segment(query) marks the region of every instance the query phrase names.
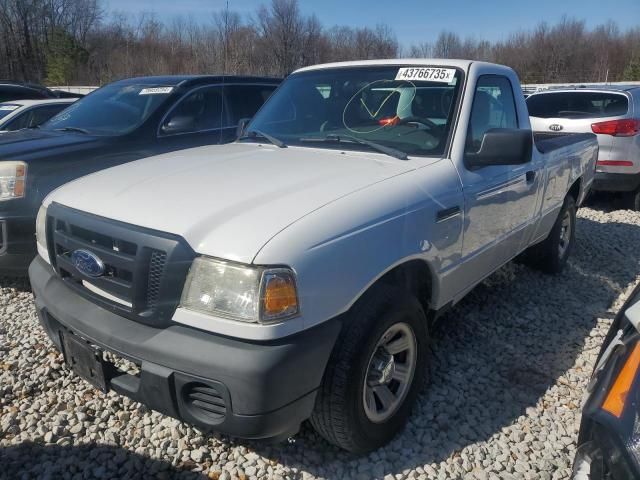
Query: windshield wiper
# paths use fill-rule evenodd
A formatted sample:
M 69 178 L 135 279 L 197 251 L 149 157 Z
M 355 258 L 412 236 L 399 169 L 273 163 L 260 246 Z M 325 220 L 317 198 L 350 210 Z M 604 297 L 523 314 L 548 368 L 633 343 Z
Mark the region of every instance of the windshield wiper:
M 75 132 L 80 133 L 87 134 L 91 133 L 87 130 L 82 128 L 70 126 L 66 127 L 55 129 L 55 131 Z
M 377 151 L 401 160 L 407 160 L 408 158 L 406 153 L 393 147 L 389 147 L 357 137 L 349 135 L 342 135 L 340 136 L 331 134 L 324 137 L 306 137 L 300 138 L 300 142 L 320 142 L 339 143 L 343 142 L 354 143 L 359 143 L 367 146 Z
M 247 132 L 247 134 L 238 139 L 241 140 L 247 138 L 252 138 L 261 137 L 265 139 L 274 145 L 280 148 L 286 148 L 287 146 L 283 141 L 271 135 L 266 133 L 259 130 L 252 130 Z

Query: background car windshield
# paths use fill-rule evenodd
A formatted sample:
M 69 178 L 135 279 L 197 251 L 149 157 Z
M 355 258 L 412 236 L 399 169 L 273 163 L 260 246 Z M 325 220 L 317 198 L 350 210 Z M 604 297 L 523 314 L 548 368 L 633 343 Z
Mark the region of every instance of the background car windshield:
M 529 96 L 526 102 L 531 116 L 541 118 L 570 118 L 574 119 L 585 118 L 600 118 L 626 115 L 628 110 L 628 100 L 626 95 L 606 92 L 556 92 Z
M 318 146 L 313 140 L 335 137 L 347 139 L 349 135 L 397 149 L 411 155 L 441 155 L 444 151 L 451 128 L 452 119 L 462 75 L 456 70 L 449 81 L 395 80 L 400 67 L 382 67 L 378 68 L 347 68 L 305 72 L 291 76 L 257 114 L 246 131 L 257 130 L 271 135 L 293 145 Z M 322 147 L 361 150 L 368 150 L 367 146 L 355 143 L 325 142 Z
M 42 128 L 50 130 L 55 130 L 69 128 L 79 128 L 96 135 L 119 135 L 124 134 L 134 129 L 145 121 L 168 97 L 172 91 L 172 87 L 159 87 L 151 85 L 132 85 L 112 84 L 95 91 L 86 97 L 76 102 L 44 124 Z

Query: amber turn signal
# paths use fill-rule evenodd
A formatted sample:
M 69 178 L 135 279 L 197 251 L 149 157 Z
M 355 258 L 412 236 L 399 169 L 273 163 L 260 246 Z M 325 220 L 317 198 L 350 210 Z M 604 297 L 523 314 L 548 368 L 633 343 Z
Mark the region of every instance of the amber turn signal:
M 262 320 L 271 321 L 292 316 L 298 313 L 298 305 L 297 292 L 294 278 L 291 272 L 283 269 L 284 270 L 270 271 L 266 272 L 263 282 L 262 309 Z
M 616 379 L 603 404 L 602 409 L 610 413 L 619 419 L 622 415 L 626 400 L 640 365 L 640 341 L 635 346 Z

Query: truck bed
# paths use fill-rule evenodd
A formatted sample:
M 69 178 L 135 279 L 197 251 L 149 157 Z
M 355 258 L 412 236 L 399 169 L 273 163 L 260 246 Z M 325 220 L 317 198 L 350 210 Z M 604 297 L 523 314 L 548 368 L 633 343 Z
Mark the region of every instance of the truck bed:
M 591 133 L 562 133 L 540 132 L 534 132 L 534 142 L 536 146 L 541 153 L 546 153 L 590 139 L 596 139 L 596 135 Z

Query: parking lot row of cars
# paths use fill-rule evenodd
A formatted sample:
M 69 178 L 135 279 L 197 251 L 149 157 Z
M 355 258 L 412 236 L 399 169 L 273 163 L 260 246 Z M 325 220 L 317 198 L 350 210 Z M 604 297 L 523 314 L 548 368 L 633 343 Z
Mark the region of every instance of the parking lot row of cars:
M 429 325 L 491 273 L 515 257 L 548 273 L 561 272 L 574 246 L 577 209 L 592 189 L 625 190 L 635 206 L 640 170 L 636 89 L 552 91 L 534 94 L 525 102 L 516 74 L 509 68 L 480 62 L 440 60 L 389 60 L 321 65 L 296 71 L 280 86 L 280 79 L 249 77 L 175 76 L 126 79 L 100 88 L 37 127 L 0 135 L 0 225 L 2 232 L 0 268 L 17 273 L 29 272 L 41 323 L 74 371 L 103 391 L 112 389 L 200 427 L 246 438 L 280 438 L 292 435 L 307 418 L 324 438 L 346 450 L 362 453 L 385 444 L 404 426 L 423 380 L 428 360 Z M 637 468 L 633 455 L 582 455 L 579 471 L 589 470 L 595 457 L 605 478 Z M 599 393 L 627 394 L 633 384 L 618 386 L 619 361 L 597 370 L 611 374 L 608 382 L 599 377 Z M 102 353 L 116 353 L 140 365 L 140 375 L 119 372 Z M 623 396 L 615 401 L 618 420 L 637 408 Z M 618 441 L 619 431 L 607 416 L 591 418 Z M 622 342 L 602 358 L 620 359 L 630 349 Z M 592 435 L 584 434 L 590 452 L 604 451 Z

